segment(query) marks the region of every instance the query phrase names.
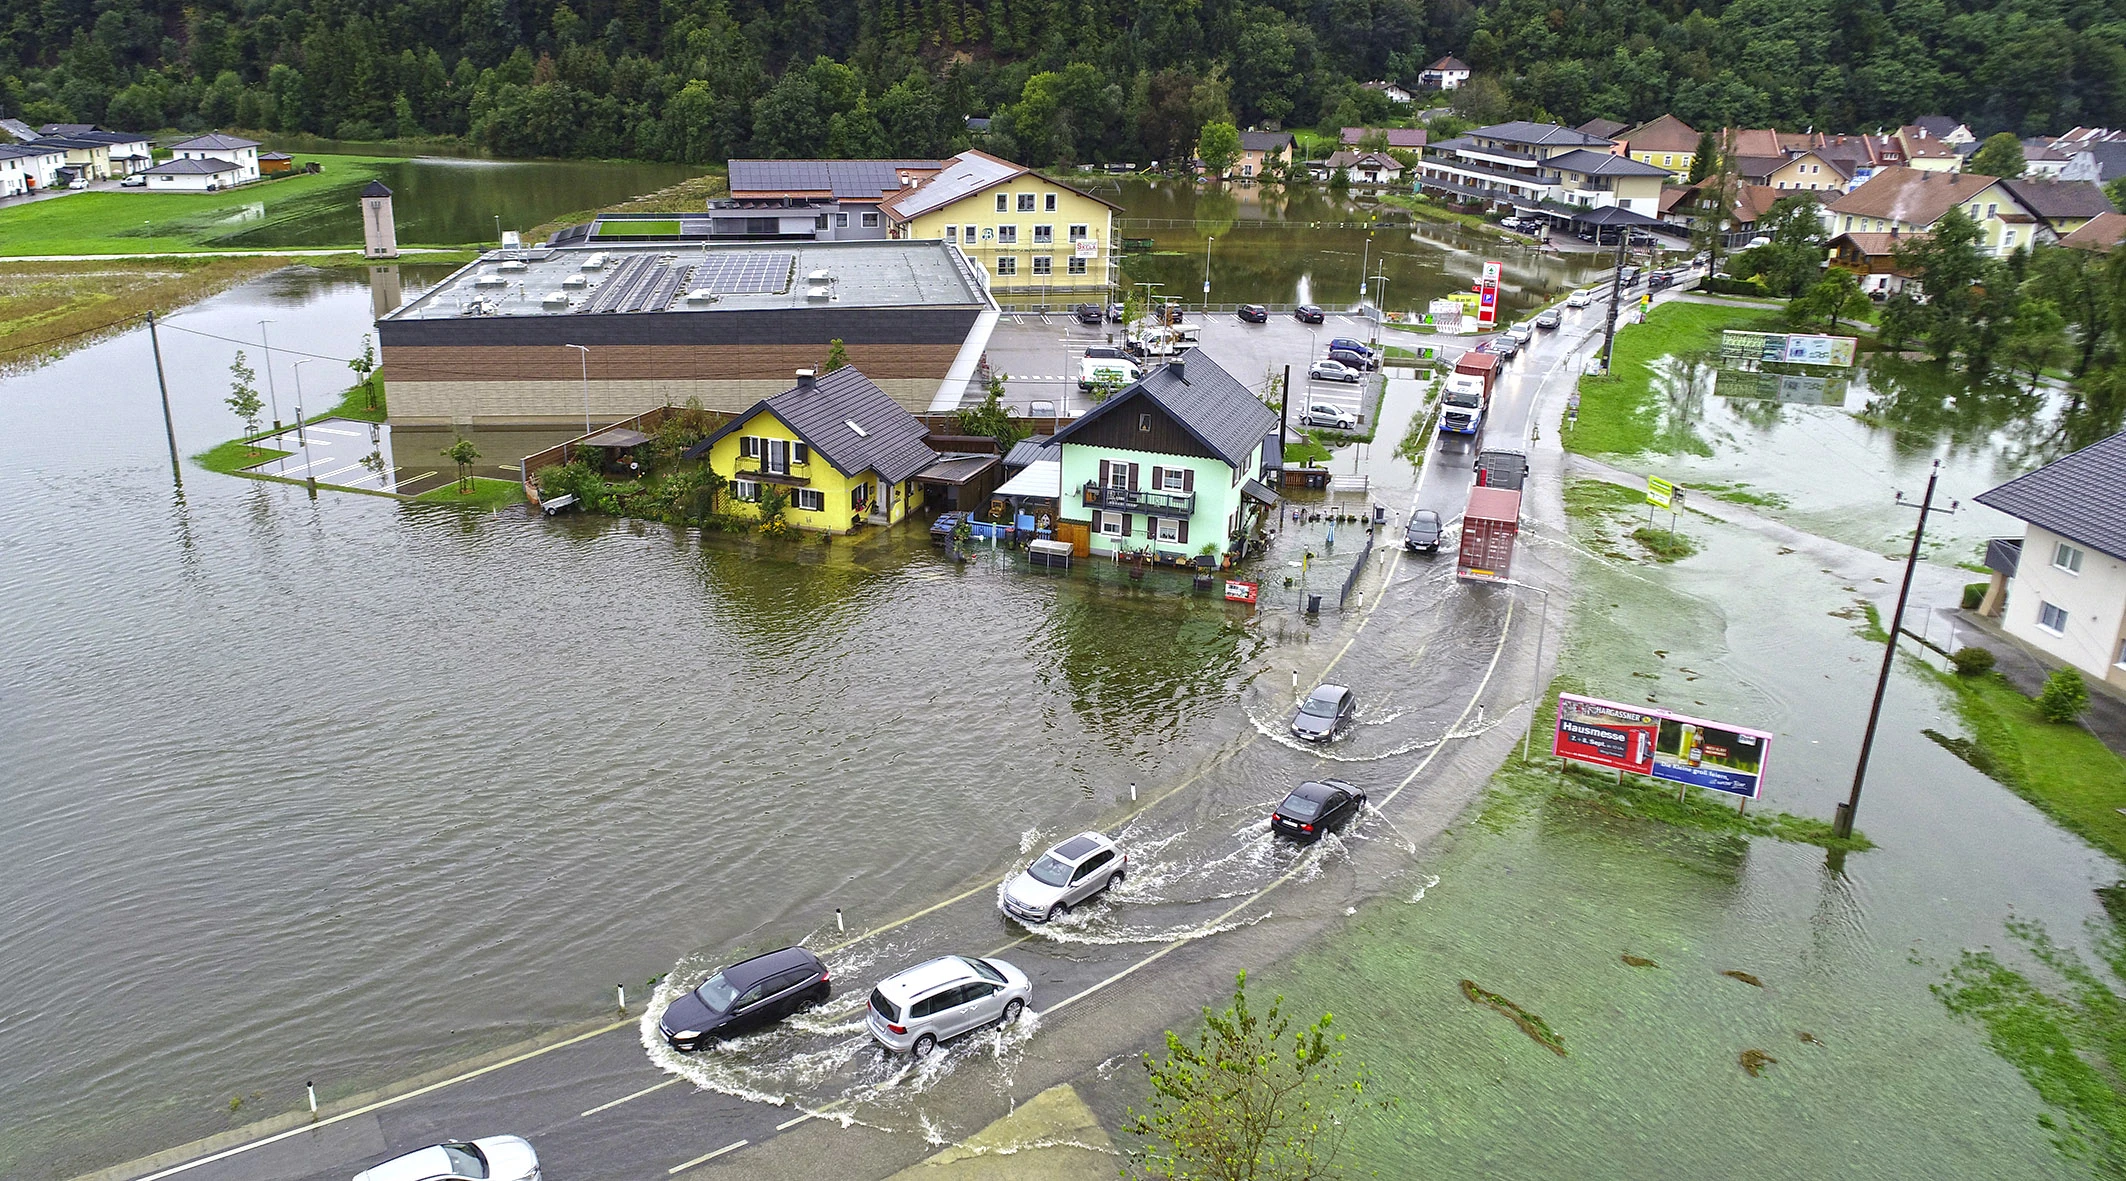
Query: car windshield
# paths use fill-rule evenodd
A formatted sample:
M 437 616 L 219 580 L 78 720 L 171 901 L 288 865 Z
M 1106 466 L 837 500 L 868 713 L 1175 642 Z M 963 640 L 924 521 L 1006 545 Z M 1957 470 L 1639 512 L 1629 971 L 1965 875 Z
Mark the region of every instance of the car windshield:
M 472 1144 L 446 1144 L 441 1146 L 454 1175 L 470 1178 L 485 1178 L 489 1175 L 485 1160 Z
M 1308 715 L 1320 717 L 1334 717 L 1337 711 L 1337 698 L 1331 695 L 1318 693 L 1309 697 L 1301 708 L 1301 712 Z
M 1037 881 L 1050 886 L 1063 886 L 1069 883 L 1072 866 L 1050 854 L 1046 854 L 1029 867 L 1028 873 Z
M 1413 517 L 1413 525 L 1435 528 L 1439 526 L 1439 519 L 1436 513 L 1430 510 L 1419 510 Z
M 696 991 L 696 995 L 712 1010 L 720 1013 L 728 1011 L 738 995 L 737 990 L 728 983 L 721 972 L 706 980 Z
M 1444 400 L 1447 405 L 1462 407 L 1475 407 L 1481 404 L 1481 395 L 1479 391 L 1468 389 L 1451 389 L 1444 395 Z
M 986 980 L 1000 985 L 1006 983 L 1005 977 L 998 971 L 984 960 L 966 957 L 957 957 L 977 974 Z
M 1291 819 L 1304 821 L 1313 819 L 1319 815 L 1322 809 L 1322 802 L 1295 791 L 1286 798 L 1277 810 L 1279 814 Z

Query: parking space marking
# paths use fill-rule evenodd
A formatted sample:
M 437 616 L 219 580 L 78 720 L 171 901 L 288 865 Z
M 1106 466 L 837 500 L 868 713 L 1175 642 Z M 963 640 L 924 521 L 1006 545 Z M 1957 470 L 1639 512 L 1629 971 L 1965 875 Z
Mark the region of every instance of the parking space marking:
M 748 1145 L 748 1140 L 742 1139 L 735 1142 L 691 1160 L 668 1169 L 668 1175 L 674 1175 Z
M 681 1078 L 673 1078 L 621 1098 L 585 1111 L 578 1118 L 586 1118 L 685 1081 Z

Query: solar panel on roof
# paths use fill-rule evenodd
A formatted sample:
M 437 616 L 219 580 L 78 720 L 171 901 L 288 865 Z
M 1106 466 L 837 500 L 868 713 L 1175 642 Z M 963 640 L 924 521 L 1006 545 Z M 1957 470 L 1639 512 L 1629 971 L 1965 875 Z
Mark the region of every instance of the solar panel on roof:
M 694 268 L 693 288 L 720 294 L 780 293 L 787 290 L 795 262 L 795 254 L 786 253 L 749 252 L 741 254 L 711 256 Z

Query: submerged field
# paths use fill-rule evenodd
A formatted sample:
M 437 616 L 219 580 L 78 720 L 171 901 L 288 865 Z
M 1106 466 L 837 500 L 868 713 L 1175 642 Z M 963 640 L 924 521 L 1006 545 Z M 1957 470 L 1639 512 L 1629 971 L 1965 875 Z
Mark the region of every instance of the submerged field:
M 134 190 L 85 192 L 0 209 L 0 257 L 75 254 L 114 255 L 191 251 L 231 246 L 226 240 L 256 230 L 313 198 L 341 189 L 352 190 L 377 176 L 381 166 L 399 162 L 384 157 L 334 156 L 323 159 L 323 172 L 298 173 L 212 193 L 174 193 Z M 349 215 L 343 244 L 359 245 L 359 222 Z

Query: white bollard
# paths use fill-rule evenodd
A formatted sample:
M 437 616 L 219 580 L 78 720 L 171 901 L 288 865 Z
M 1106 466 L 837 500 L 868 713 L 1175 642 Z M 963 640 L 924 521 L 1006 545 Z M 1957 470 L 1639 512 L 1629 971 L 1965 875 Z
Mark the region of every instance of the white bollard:
M 626 1002 L 625 991 L 624 985 L 616 985 L 616 994 L 619 1008 L 623 1011 L 627 1008 Z
M 1132 781 L 1130 788 L 1130 797 L 1132 802 L 1136 802 L 1138 798 L 1138 785 Z
M 845 933 L 845 925 L 843 913 L 841 908 L 837 907 L 835 911 L 837 926 L 838 933 Z
M 1362 610 L 1364 606 L 1364 592 L 1360 590 L 1357 594 L 1357 607 Z
M 1296 691 L 1299 681 L 1299 675 L 1298 670 L 1294 669 L 1292 673 L 1292 686 Z
M 315 1092 L 314 1081 L 306 1081 L 306 1088 L 309 1110 L 312 1115 L 316 1114 L 319 1109 Z

